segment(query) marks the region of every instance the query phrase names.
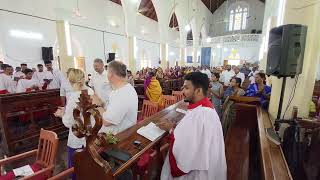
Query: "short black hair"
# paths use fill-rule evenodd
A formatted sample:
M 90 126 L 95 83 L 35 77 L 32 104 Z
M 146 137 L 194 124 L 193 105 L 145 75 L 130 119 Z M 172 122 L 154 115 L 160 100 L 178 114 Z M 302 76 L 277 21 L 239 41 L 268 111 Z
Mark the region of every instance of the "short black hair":
M 233 78 L 232 77 L 230 81 L 231 83 L 232 79 L 235 79 L 237 84 L 239 84 L 238 87 L 241 87 L 242 80 L 240 79 L 242 78 L 234 77 Z
M 25 69 L 23 73 L 26 74 L 31 73 L 29 72 L 34 72 L 30 69 L 29 68 Z
M 209 79 L 207 75 L 203 73 L 199 72 L 192 72 L 188 74 L 187 74 L 184 79 L 190 81 L 193 85 L 193 86 L 197 88 L 201 88 L 202 89 L 205 96 L 206 96 L 208 91 L 209 85 Z
M 43 65 L 41 64 L 37 64 L 37 67 L 43 67 Z
M 220 78 L 220 74 L 218 73 L 213 73 L 213 74 L 218 80 Z
M 4 70 L 8 67 L 10 67 L 10 65 L 8 64 L 2 64 L 1 68 Z
M 44 61 L 45 66 L 47 64 L 52 64 L 52 62 L 47 60 L 48 61 Z
M 27 64 L 26 63 L 22 63 L 22 64 L 19 65 L 21 66 L 27 66 Z
M 152 71 L 151 71 L 147 74 L 151 77 L 154 77 L 155 75 L 156 74 Z

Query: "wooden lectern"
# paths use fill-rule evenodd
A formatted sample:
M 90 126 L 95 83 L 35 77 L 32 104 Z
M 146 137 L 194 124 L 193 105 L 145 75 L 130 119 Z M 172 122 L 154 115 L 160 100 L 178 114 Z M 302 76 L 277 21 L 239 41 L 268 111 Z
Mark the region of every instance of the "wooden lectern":
M 142 155 L 152 149 L 153 150 L 160 154 L 161 140 L 167 135 L 165 134 L 154 141 L 148 140 L 137 133 L 137 130 L 141 127 L 153 122 L 155 123 L 164 118 L 170 119 L 177 122 L 183 118 L 184 114 L 177 112 L 176 108 L 181 108 L 186 109 L 186 106 L 184 102 L 180 102 L 163 110 L 126 130 L 116 135 L 120 142 L 116 144 L 109 144 L 105 134 L 98 133 L 103 124 L 102 117 L 96 109 L 96 105 L 92 105 L 92 102 L 86 90 L 83 90 L 79 98 L 80 102 L 78 103 L 79 108 L 73 110 L 73 115 L 76 121 L 76 125 L 72 129 L 73 133 L 79 138 L 86 137 L 86 148 L 76 152 L 73 158 L 74 166 L 74 171 L 78 180 L 99 179 L 115 179 L 128 170 L 134 167 L 141 156 Z M 119 166 L 115 167 L 109 162 L 103 159 L 100 154 L 103 151 L 113 150 L 112 149 L 120 150 L 126 152 L 131 156 L 129 160 L 125 161 L 117 160 Z M 95 125 L 92 127 L 90 119 L 92 115 L 95 120 Z M 163 156 L 158 156 L 159 165 L 163 163 Z M 141 143 L 139 147 L 133 144 L 134 141 L 140 141 Z M 83 115 L 83 120 L 79 117 Z

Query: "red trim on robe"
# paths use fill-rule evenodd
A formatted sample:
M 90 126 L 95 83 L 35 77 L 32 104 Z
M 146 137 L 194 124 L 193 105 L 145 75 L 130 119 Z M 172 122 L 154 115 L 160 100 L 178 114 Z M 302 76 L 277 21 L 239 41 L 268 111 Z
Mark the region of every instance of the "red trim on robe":
M 178 166 L 175 158 L 173 154 L 173 148 L 174 142 L 175 140 L 173 130 L 172 132 L 169 136 L 170 145 L 169 146 L 169 161 L 171 173 L 172 177 L 179 177 L 184 175 L 188 173 L 183 172 Z M 204 107 L 214 108 L 211 102 L 208 98 L 203 98 L 202 100 L 197 102 L 193 104 L 189 104 L 188 109 L 193 109 L 201 105 Z
M 210 100 L 206 97 L 207 98 L 204 98 L 201 100 L 193 104 L 190 103 L 188 106 L 188 109 L 193 109 L 201 105 L 204 107 L 214 108 Z
M 6 89 L 4 90 L 0 90 L 0 94 L 8 94 L 9 93 Z
M 176 160 L 173 154 L 173 145 L 175 140 L 173 132 L 169 135 L 170 146 L 169 144 L 169 162 L 170 166 L 171 174 L 173 177 L 179 177 L 184 175 L 186 174 L 188 174 L 179 169 L 179 167 L 177 165 Z

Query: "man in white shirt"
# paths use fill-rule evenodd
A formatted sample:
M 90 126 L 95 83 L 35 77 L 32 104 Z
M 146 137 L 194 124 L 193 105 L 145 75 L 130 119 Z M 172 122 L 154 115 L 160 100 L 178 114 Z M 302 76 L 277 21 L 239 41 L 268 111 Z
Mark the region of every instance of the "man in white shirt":
M 24 70 L 25 77 L 24 79 L 20 79 L 18 82 L 16 90 L 16 93 L 28 92 L 40 90 L 41 89 L 40 85 L 38 81 L 34 79 L 32 79 L 33 73 L 33 71 L 32 70 L 27 68 L 27 69 Z
M 128 83 L 126 78 L 127 74 L 127 70 L 125 65 L 118 61 L 113 61 L 108 65 L 108 69 L 107 76 L 109 81 L 113 89 L 110 95 L 106 110 L 102 107 L 97 108 L 102 115 L 104 125 L 99 132 L 111 133 L 116 134 L 136 124 L 137 120 L 138 102 L 138 97 L 136 92 L 133 86 Z
M 235 74 L 235 77 L 237 77 L 241 79 L 241 85 L 242 85 L 245 79 L 245 74 L 241 72 L 240 71 L 239 67 L 235 66 L 237 67 L 233 67 L 235 68 L 233 69 Z
M 32 79 L 33 79 L 38 82 L 38 84 L 42 87 L 44 85 L 44 81 L 46 73 L 43 71 L 43 65 L 41 64 L 39 64 L 37 65 L 38 71 L 34 72 Z
M 203 73 L 207 75 L 209 79 L 211 78 L 212 74 L 210 70 L 206 67 L 205 67 L 200 71 Z
M 229 65 L 227 65 L 226 70 L 225 70 L 221 73 L 220 80 L 220 81 L 224 83 L 225 86 L 228 86 L 230 83 L 231 78 L 235 75 L 234 71 L 231 70 L 231 66 Z
M 9 65 L 8 64 L 4 64 L 2 65 L 3 69 L 3 73 L 0 74 L 0 94 L 14 93 L 15 91 L 15 84 L 16 84 L 13 80 L 11 76 L 12 76 L 12 72 L 13 68 Z
M 62 82 L 64 77 L 61 71 L 53 69 L 51 61 L 45 61 L 44 63 L 47 69 L 47 71 L 45 71 L 45 75 L 44 82 L 47 87 L 46 89 L 60 89 Z
M 98 58 L 94 60 L 94 64 L 93 64 L 95 72 L 92 76 L 89 86 L 92 87 L 96 95 L 101 99 L 104 104 L 105 108 L 109 100 L 109 96 L 112 90 L 112 89 L 107 77 L 107 73 L 104 67 L 104 64 L 102 60 Z
M 260 69 L 256 66 L 254 66 L 248 76 L 251 83 L 251 84 L 255 83 L 255 75 L 260 72 L 259 71 L 258 69 Z

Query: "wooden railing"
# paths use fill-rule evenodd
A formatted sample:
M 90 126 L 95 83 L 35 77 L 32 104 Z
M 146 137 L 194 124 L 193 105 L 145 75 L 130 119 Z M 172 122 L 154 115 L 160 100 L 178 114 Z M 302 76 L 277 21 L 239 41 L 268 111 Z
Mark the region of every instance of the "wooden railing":
M 283 154 L 281 146 L 276 145 L 267 139 L 265 128 L 273 127 L 267 112 L 259 106 L 259 99 L 250 97 L 231 97 L 229 98 L 235 102 L 236 115 L 235 119 L 228 131 L 225 138 L 226 154 L 228 169 L 228 180 L 238 179 L 239 180 L 257 179 L 274 180 L 291 180 L 292 178 L 287 163 Z
M 41 128 L 54 131 L 61 137 L 67 136 L 67 130 L 62 123 L 60 119 L 56 118 L 53 114 L 61 103 L 60 97 L 58 88 L 55 90 L 26 93 L 21 93 L 4 95 L 0 95 L 0 142 L 2 154 L 9 155 L 13 155 L 36 148 Z

